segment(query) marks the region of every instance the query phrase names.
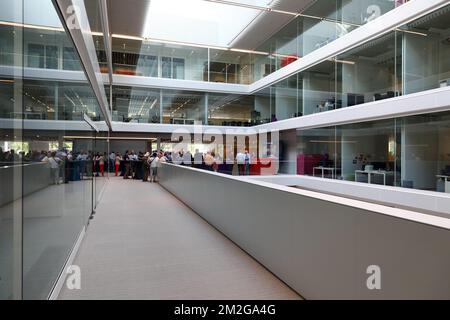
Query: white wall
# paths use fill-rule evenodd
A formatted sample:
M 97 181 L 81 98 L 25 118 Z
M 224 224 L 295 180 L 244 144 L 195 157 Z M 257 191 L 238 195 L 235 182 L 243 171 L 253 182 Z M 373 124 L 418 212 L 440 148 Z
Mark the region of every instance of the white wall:
M 239 178 L 186 167 L 165 164 L 160 169 L 160 184 L 176 196 L 193 210 L 228 237 L 282 280 L 307 299 L 448 299 L 450 295 L 448 288 L 450 261 L 448 246 L 450 239 L 448 219 L 395 208 L 371 204 L 364 202 L 257 181 L 250 178 Z M 367 267 L 374 264 L 380 266 L 382 273 L 382 290 L 367 290 Z M 221 188 L 206 187 L 220 184 Z M 438 226 L 432 222 L 440 221 Z

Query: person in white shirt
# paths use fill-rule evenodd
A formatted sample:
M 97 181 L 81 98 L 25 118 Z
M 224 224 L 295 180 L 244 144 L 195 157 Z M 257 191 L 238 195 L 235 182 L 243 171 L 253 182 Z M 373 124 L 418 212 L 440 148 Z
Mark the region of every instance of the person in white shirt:
M 157 170 L 159 166 L 160 159 L 159 155 L 155 152 L 154 152 L 148 161 L 150 166 L 150 182 L 157 182 Z
M 59 184 L 60 181 L 59 176 L 59 164 L 61 160 L 60 159 L 56 157 L 56 153 L 55 152 L 51 152 L 50 156 L 48 157 L 46 162 L 47 162 L 50 168 L 51 178 L 53 183 L 55 184 Z
M 160 153 L 160 159 L 159 164 L 163 163 L 167 163 L 168 161 L 168 159 L 166 155 L 162 150 Z
M 77 160 L 80 161 L 86 161 L 87 159 L 87 154 L 83 151 L 82 150 L 78 156 L 77 155 Z
M 186 151 L 188 152 L 184 153 L 183 158 L 183 164 L 186 166 L 191 166 L 192 164 L 192 156 L 190 152 L 191 151 Z
M 203 164 L 203 155 L 200 151 L 199 153 L 199 149 L 197 149 L 195 150 L 194 159 L 194 167 L 199 168 L 201 168 Z
M 240 175 L 244 175 L 245 173 L 246 156 L 245 153 L 242 152 L 238 152 L 236 156 L 236 162 L 238 166 L 239 174 Z

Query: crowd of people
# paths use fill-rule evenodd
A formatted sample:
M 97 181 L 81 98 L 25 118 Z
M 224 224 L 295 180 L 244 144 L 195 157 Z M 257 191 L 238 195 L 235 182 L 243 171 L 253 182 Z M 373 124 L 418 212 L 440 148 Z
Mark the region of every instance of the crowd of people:
M 161 150 L 157 150 L 145 153 L 141 151 L 127 150 L 123 153 L 112 151 L 108 156 L 102 155 L 98 157 L 100 172 L 103 174 L 104 167 L 106 167 L 117 176 L 123 177 L 123 179 L 133 179 L 153 182 L 157 182 L 158 178 L 158 169 L 163 162 L 172 163 L 185 166 L 194 167 L 200 169 L 228 174 L 241 175 L 249 175 L 253 156 L 246 150 L 239 152 L 234 156 L 232 152 L 224 159 L 218 155 L 213 151 L 202 153 L 197 149 L 193 155 L 190 151 L 169 152 Z
M 64 149 L 53 151 L 45 151 L 47 150 L 38 151 L 34 150 L 27 152 L 22 151 L 18 153 L 13 149 L 4 152 L 0 147 L 0 164 L 4 166 L 8 166 L 20 164 L 41 163 L 46 163 L 49 167 L 53 183 L 58 184 L 62 182 L 68 183 L 70 181 L 82 180 L 93 175 L 100 176 L 104 176 L 106 168 L 107 158 L 107 153 L 87 151 L 74 152 Z
M 174 153 L 173 159 L 173 163 L 197 168 L 221 173 L 239 175 L 250 175 L 250 166 L 255 155 L 251 155 L 247 149 L 237 153 L 235 157 L 233 152 L 228 152 L 226 157 L 224 158 L 212 151 L 201 153 L 197 148 L 193 156 L 190 151 Z
M 162 151 L 156 151 L 143 153 L 142 151 L 136 152 L 127 150 L 123 154 L 114 152 L 114 151 L 109 154 L 109 163 L 111 168 L 114 168 L 115 176 L 121 176 L 125 179 L 141 179 L 144 181 L 157 182 L 157 172 L 158 168 L 162 162 L 171 162 L 172 160 L 170 153 Z
M 20 163 L 36 163 L 40 162 L 47 163 L 50 168 L 52 180 L 55 184 L 72 181 L 82 180 L 93 175 L 98 176 L 104 176 L 106 170 L 125 179 L 136 179 L 153 182 L 158 182 L 158 169 L 162 163 L 167 162 L 222 173 L 238 175 L 249 175 L 253 156 L 246 150 L 239 152 L 234 156 L 232 152 L 224 159 L 211 150 L 203 154 L 197 149 L 193 155 L 190 151 L 168 152 L 160 150 L 145 153 L 141 151 L 127 150 L 123 153 L 113 151 L 108 154 L 104 152 L 81 151 L 77 152 L 64 149 L 55 151 L 33 151 L 16 153 L 13 149 L 5 152 L 0 147 L 0 163 L 5 166 Z

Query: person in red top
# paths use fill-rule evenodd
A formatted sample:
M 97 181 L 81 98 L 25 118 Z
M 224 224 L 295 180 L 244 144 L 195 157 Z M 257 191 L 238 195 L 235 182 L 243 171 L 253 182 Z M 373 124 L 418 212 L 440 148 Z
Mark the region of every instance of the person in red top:
M 121 157 L 120 153 L 117 153 L 115 159 L 115 176 L 118 176 L 119 169 L 121 160 L 123 160 L 122 155 Z
M 106 154 L 100 154 L 98 158 L 100 170 L 101 175 L 104 177 L 105 158 Z

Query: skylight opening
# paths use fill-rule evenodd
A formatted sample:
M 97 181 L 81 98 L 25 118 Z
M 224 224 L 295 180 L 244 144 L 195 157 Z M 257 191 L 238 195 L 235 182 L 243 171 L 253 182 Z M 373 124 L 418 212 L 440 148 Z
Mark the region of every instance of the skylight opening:
M 235 37 L 243 30 L 262 12 L 261 10 L 217 2 L 201 0 L 151 0 L 147 14 L 146 21 L 143 31 L 142 37 L 192 43 L 211 46 L 228 47 Z M 238 3 L 266 7 L 273 1 L 267 0 L 238 0 L 228 2 Z

